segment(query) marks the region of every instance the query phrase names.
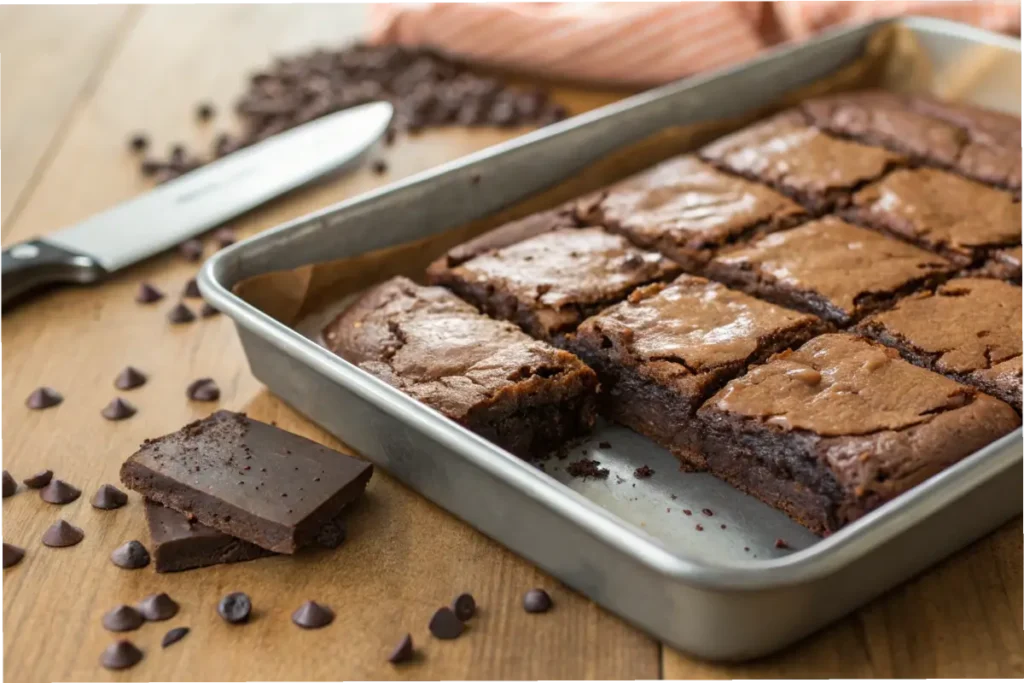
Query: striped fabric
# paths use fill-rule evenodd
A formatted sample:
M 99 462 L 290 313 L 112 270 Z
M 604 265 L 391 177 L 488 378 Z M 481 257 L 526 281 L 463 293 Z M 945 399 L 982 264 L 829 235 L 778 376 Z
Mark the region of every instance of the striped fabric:
M 765 47 L 783 41 L 802 39 L 824 28 L 850 22 L 900 14 L 940 16 L 1002 32 L 1020 33 L 1020 0 L 1000 3 L 912 1 L 860 2 L 801 2 L 581 3 L 391 4 L 375 5 L 371 11 L 371 42 L 433 47 L 465 59 L 565 79 L 631 85 L 653 85 L 748 59 Z

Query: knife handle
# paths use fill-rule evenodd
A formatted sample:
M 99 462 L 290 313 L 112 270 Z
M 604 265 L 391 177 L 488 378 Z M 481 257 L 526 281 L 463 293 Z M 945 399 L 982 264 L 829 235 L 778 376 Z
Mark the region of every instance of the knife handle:
M 0 259 L 0 296 L 4 313 L 31 292 L 47 285 L 63 283 L 89 283 L 97 281 L 107 274 L 105 269 L 89 256 L 72 252 L 40 239 L 20 243 L 3 250 Z

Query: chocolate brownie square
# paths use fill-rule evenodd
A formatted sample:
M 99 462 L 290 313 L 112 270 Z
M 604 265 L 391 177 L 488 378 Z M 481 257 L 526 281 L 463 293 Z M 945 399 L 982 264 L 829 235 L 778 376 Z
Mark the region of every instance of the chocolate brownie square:
M 707 397 L 751 363 L 763 361 L 774 353 L 801 344 L 827 327 L 815 317 L 770 304 L 697 276 L 683 275 L 670 284 L 653 284 L 633 292 L 628 299 L 586 320 L 568 340 L 568 347 L 596 370 L 602 386 L 601 407 L 607 415 L 671 450 L 694 470 L 706 467 L 699 449 L 699 432 L 694 413 Z
M 708 275 L 728 285 L 785 306 L 812 313 L 838 325 L 845 326 L 919 288 L 935 285 L 953 272 L 954 266 L 944 258 L 868 229 L 854 226 L 837 218 L 829 216 L 793 229 L 768 235 L 747 246 L 724 252 L 710 262 L 707 268 Z
M 438 287 L 425 287 L 399 276 L 373 288 L 326 327 L 322 334 L 326 348 L 511 452 L 524 457 L 544 455 L 592 429 L 595 417 L 598 381 L 594 372 L 573 355 L 531 338 L 511 323 L 490 319 L 446 289 Z
M 658 250 L 682 265 L 688 272 L 698 272 L 718 248 L 755 234 L 770 232 L 794 225 L 807 216 L 806 212 L 795 202 L 762 185 L 721 172 L 691 155 L 671 159 L 611 187 L 601 194 L 597 201 L 581 202 L 579 210 L 581 222 L 600 226 L 625 236 L 638 246 Z
M 638 248 L 622 236 L 592 228 L 566 228 L 547 232 L 506 247 L 489 251 L 453 267 L 444 259 L 435 262 L 427 271 L 430 284 L 446 286 L 491 316 L 515 322 L 532 336 L 557 343 L 589 315 L 623 299 L 636 287 L 653 282 L 670 279 L 681 272 L 680 267 L 660 254 Z
M 780 509 L 815 532 L 827 534 L 860 517 L 1016 428 L 1021 422 L 1012 408 L 1003 402 L 901 359 L 896 351 L 850 334 L 826 334 L 811 340 L 797 350 L 780 354 L 730 382 L 700 408 L 697 415 L 703 424 L 705 454 L 710 471 L 740 489 Z
M 489 231 L 476 238 L 460 244 L 450 250 L 443 256 L 442 261 L 449 268 L 458 266 L 484 253 L 511 245 L 541 234 L 561 229 L 573 228 L 578 226 L 574 211 L 574 203 L 550 210 L 530 215 L 522 219 L 507 223 L 498 228 Z
M 865 183 L 880 178 L 889 168 L 908 162 L 905 156 L 887 150 L 833 137 L 806 123 L 800 111 L 788 111 L 712 142 L 700 151 L 701 157 L 720 168 L 748 178 L 766 183 L 818 213 L 846 203 L 851 192 Z
M 976 276 L 989 277 L 1010 281 L 1020 285 L 1022 277 L 1022 248 L 1018 246 L 1013 248 L 997 250 L 990 255 L 988 260 L 975 272 Z
M 860 323 L 856 330 L 898 350 L 909 361 L 990 393 L 1021 410 L 1021 377 L 1019 372 L 1022 349 L 1022 309 L 1020 288 L 998 280 L 978 278 L 958 278 L 943 284 L 934 294 L 923 293 L 901 300 L 890 310 L 873 315 Z M 1017 373 L 1009 372 L 1006 363 L 1016 359 Z
M 980 263 L 990 251 L 1021 244 L 1021 206 L 1014 202 L 1010 193 L 989 187 L 949 172 L 928 168 L 896 170 L 882 179 L 863 188 L 854 195 L 852 205 L 843 214 L 855 222 L 885 231 L 941 254 L 958 265 L 963 266 Z

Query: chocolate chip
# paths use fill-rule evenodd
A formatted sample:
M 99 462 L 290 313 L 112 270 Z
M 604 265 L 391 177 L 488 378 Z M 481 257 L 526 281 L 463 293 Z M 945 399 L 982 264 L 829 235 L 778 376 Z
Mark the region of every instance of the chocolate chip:
M 138 605 L 138 611 L 145 620 L 150 621 L 161 621 L 169 619 L 175 616 L 179 610 L 179 605 L 166 593 L 161 593 L 148 596 L 142 599 Z
M 164 293 L 152 285 L 144 282 L 140 284 L 135 297 L 135 301 L 139 303 L 146 304 L 153 303 L 164 298 Z
M 108 420 L 115 421 L 123 420 L 131 417 L 136 414 L 137 410 L 132 404 L 119 397 L 115 397 L 101 410 L 101 415 Z
M 249 596 L 241 592 L 233 592 L 223 597 L 219 603 L 217 610 L 219 615 L 226 621 L 233 624 L 238 624 L 247 622 L 251 613 L 252 605 Z
M 217 229 L 213 234 L 213 239 L 220 249 L 233 245 L 237 240 L 235 232 L 230 228 L 225 228 Z
M 100 660 L 101 665 L 106 668 L 112 670 L 120 670 L 130 668 L 142 660 L 144 653 L 128 640 L 122 640 L 114 643 L 107 647 L 102 654 Z
M 106 630 L 117 632 L 123 632 L 135 630 L 141 627 L 145 621 L 143 615 L 137 610 L 131 606 L 122 604 L 106 613 L 102 619 L 102 624 Z
M 465 622 L 472 618 L 476 612 L 476 605 L 475 600 L 471 594 L 463 593 L 456 597 L 452 604 L 451 608 L 453 612 L 459 620 Z
M 144 385 L 148 379 L 147 376 L 137 369 L 131 366 L 127 366 L 115 377 L 114 384 L 117 389 L 124 390 L 130 390 Z
M 197 239 L 190 239 L 181 243 L 178 248 L 180 254 L 187 260 L 191 262 L 195 262 L 200 260 L 203 254 L 203 245 L 201 241 Z
M 168 631 L 161 640 L 161 647 L 164 648 L 176 643 L 184 638 L 191 630 L 187 627 L 177 627 Z
M 187 282 L 181 295 L 186 298 L 201 298 L 201 294 L 195 278 L 190 278 Z
M 23 480 L 23 482 L 29 489 L 40 489 L 47 485 L 51 480 L 53 476 L 53 472 L 47 469 L 37 473 L 34 475 Z
M 212 104 L 207 102 L 203 102 L 198 105 L 196 111 L 197 118 L 201 121 L 208 121 L 214 116 L 215 110 Z
M 220 312 L 215 308 L 207 302 L 204 302 L 200 309 L 200 316 L 203 318 L 209 318 L 218 315 Z
M 144 546 L 138 540 L 132 540 L 120 546 L 113 551 L 110 557 L 111 561 L 117 566 L 126 569 L 139 569 L 147 566 L 150 561 L 150 555 Z
M 34 410 L 40 410 L 49 408 L 60 404 L 63 400 L 63 396 L 55 390 L 46 386 L 35 389 L 26 400 L 27 407 Z
M 168 313 L 167 316 L 168 321 L 172 324 L 185 324 L 193 322 L 196 318 L 195 313 L 183 303 L 178 302 Z
M 48 547 L 59 548 L 68 547 L 76 545 L 84 539 L 84 533 L 81 529 L 74 526 L 63 520 L 59 520 L 48 528 L 44 533 L 42 537 L 42 543 Z
M 97 491 L 91 501 L 92 507 L 101 510 L 112 510 L 120 508 L 127 504 L 128 500 L 128 495 L 113 485 L 107 484 L 103 484 Z
M 138 131 L 129 138 L 129 146 L 133 151 L 140 152 L 145 150 L 149 144 L 149 139 L 147 135 Z
M 217 401 L 220 397 L 220 391 L 213 378 L 201 378 L 194 381 L 188 385 L 186 392 L 187 397 L 192 400 L 201 401 Z
M 3 470 L 2 479 L 2 497 L 5 498 L 13 496 L 17 491 L 18 486 L 12 475 L 7 470 Z
M 332 610 L 314 601 L 307 601 L 292 614 L 292 621 L 298 626 L 305 629 L 316 629 L 324 627 L 330 624 L 334 619 L 334 614 Z
M 390 146 L 395 142 L 396 136 L 396 131 L 392 128 L 388 128 L 385 132 L 384 137 L 384 141 L 385 145 Z
M 410 661 L 414 655 L 414 649 L 411 635 L 407 633 L 404 636 L 388 657 L 388 661 L 393 664 L 398 664 Z
M 329 549 L 334 549 L 341 546 L 346 539 L 347 532 L 344 523 L 339 520 L 332 520 L 325 523 L 317 532 L 315 541 L 318 546 Z
M 45 502 L 58 505 L 62 505 L 70 503 L 79 498 L 81 491 L 73 486 L 62 480 L 58 479 L 52 479 L 44 488 L 40 489 L 40 498 Z
M 386 173 L 388 169 L 387 163 L 384 160 L 378 159 L 372 162 L 371 166 L 372 172 L 378 175 L 382 175 Z
M 542 589 L 532 589 L 525 594 L 523 600 L 523 606 L 526 612 L 531 613 L 543 613 L 549 611 L 553 605 L 553 603 L 548 593 Z
M 3 568 L 5 569 L 17 565 L 24 557 L 25 551 L 21 548 L 5 542 L 3 545 Z
M 449 607 L 442 607 L 436 611 L 429 623 L 429 630 L 436 638 L 447 640 L 454 639 L 461 635 L 465 628 L 462 622 Z

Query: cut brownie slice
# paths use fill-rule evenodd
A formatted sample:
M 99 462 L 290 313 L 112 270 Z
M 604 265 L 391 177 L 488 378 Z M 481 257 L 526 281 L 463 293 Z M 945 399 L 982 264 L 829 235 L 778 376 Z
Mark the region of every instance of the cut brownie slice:
M 516 323 L 532 336 L 557 343 L 589 315 L 623 299 L 636 287 L 673 277 L 681 272 L 680 267 L 662 255 L 635 247 L 625 237 L 592 227 L 588 228 L 553 230 L 506 247 L 483 253 L 455 267 L 449 267 L 444 259 L 433 263 L 428 272 L 429 282 L 446 286 L 490 315 Z
M 746 247 L 724 252 L 710 262 L 707 271 L 712 277 L 744 291 L 783 305 L 812 313 L 839 325 L 846 325 L 920 288 L 935 285 L 954 271 L 954 266 L 944 258 L 870 230 L 851 225 L 834 217 L 827 217 L 790 230 L 771 234 Z
M 185 515 L 169 508 L 147 500 L 145 504 L 145 512 L 151 538 L 155 568 L 157 572 L 176 572 L 219 564 L 242 562 L 274 555 L 272 551 L 220 532 L 197 522 L 190 522 Z
M 590 430 L 596 417 L 597 376 L 574 355 L 529 337 L 511 323 L 490 319 L 442 287 L 422 287 L 400 276 L 375 287 L 322 331 L 325 344 L 330 350 L 473 431 L 520 456 L 542 456 Z
M 647 436 L 674 452 L 687 465 L 697 470 L 706 467 L 699 449 L 699 432 L 694 413 L 704 400 L 751 363 L 764 361 L 771 354 L 802 343 L 827 327 L 813 316 L 782 308 L 695 276 L 683 275 L 670 284 L 654 284 L 633 292 L 627 300 L 586 320 L 569 339 L 568 347 L 596 370 L 602 385 L 601 401 L 603 410 L 614 419 Z
M 789 111 L 715 141 L 702 149 L 701 157 L 719 167 L 734 173 L 769 184 L 816 212 L 823 212 L 837 205 L 845 205 L 851 191 L 881 176 L 892 167 L 908 162 L 905 156 L 883 149 L 832 137 L 805 123 L 803 114 L 797 111 Z
M 982 389 L 1021 410 L 1021 392 L 1020 359 L 1022 352 L 1022 315 L 1021 290 L 1016 286 L 993 279 L 959 278 L 945 283 L 934 294 L 924 293 L 904 299 L 891 309 L 867 318 L 857 327 L 859 331 L 899 350 L 906 360 Z
M 574 205 L 570 204 L 550 210 L 530 215 L 522 219 L 505 224 L 478 237 L 458 245 L 447 252 L 441 260 L 448 268 L 456 267 L 484 253 L 511 245 L 541 234 L 565 228 L 572 228 L 578 226 L 574 213 Z
M 684 156 L 669 160 L 609 188 L 597 201 L 580 202 L 580 220 L 624 235 L 640 247 L 660 250 L 691 272 L 698 272 L 718 248 L 751 235 L 790 227 L 806 217 L 806 212 L 791 200 L 762 185 L 721 172 L 693 156 Z
M 809 341 L 794 352 L 785 352 L 730 382 L 697 411 L 706 433 L 704 448 L 710 472 L 785 512 L 817 533 L 833 532 L 1016 428 L 1021 420 L 1008 404 L 902 360 L 896 351 L 849 334 L 826 334 Z
M 960 266 L 980 263 L 992 250 L 1019 244 L 1021 239 L 1021 208 L 1010 194 L 941 170 L 922 168 L 918 169 L 900 169 L 858 191 L 853 198 L 853 205 L 844 213 L 852 220 L 893 234 L 943 255 Z
M 998 250 L 991 254 L 987 262 L 976 271 L 977 276 L 996 278 L 1014 282 L 1019 285 L 1022 278 L 1022 247 L 1018 246 L 1010 249 Z

